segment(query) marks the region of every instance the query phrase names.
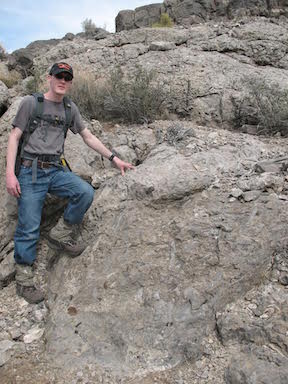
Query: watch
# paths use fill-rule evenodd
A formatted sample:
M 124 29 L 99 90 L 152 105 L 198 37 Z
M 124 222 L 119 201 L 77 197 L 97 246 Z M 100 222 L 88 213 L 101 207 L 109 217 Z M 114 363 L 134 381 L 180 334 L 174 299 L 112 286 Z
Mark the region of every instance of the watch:
M 113 161 L 113 160 L 116 155 L 116 154 L 113 150 L 112 153 L 110 157 L 109 156 L 109 161 Z

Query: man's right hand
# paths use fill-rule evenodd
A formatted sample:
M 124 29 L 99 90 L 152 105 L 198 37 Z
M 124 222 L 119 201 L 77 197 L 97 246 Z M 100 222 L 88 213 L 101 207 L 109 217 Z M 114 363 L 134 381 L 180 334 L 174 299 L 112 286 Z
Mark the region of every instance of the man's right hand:
M 20 197 L 21 191 L 20 185 L 18 180 L 14 173 L 9 173 L 11 174 L 6 174 L 6 187 L 9 194 L 18 198 Z

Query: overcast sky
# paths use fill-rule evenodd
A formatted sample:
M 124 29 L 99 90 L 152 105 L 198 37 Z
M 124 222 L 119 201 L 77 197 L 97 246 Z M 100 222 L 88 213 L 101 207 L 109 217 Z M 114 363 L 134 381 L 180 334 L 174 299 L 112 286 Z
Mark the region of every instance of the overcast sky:
M 60 0 L 50 0 L 46 1 L 36 0 L 0 0 L 0 44 L 9 52 L 25 47 L 33 41 L 38 40 L 54 38 L 62 38 L 67 32 L 77 33 L 82 31 L 81 23 L 86 19 L 91 19 L 95 23 L 97 27 L 104 27 L 111 32 L 115 32 L 115 18 L 120 10 L 129 9 L 133 10 L 137 7 L 154 3 L 162 3 L 162 1 L 140 0 Z

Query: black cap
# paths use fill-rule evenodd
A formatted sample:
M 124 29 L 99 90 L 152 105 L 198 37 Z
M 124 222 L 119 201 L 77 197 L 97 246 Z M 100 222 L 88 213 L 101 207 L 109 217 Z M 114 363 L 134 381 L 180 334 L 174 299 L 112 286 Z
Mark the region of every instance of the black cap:
M 63 72 L 67 72 L 67 73 L 71 74 L 71 75 L 73 79 L 73 71 L 72 67 L 68 64 L 64 62 L 54 63 L 50 70 L 49 75 L 56 75 Z

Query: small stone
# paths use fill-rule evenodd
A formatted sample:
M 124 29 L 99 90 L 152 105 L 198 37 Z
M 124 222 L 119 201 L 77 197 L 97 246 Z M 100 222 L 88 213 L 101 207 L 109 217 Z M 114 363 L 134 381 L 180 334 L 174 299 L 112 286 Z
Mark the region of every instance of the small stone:
M 243 195 L 243 191 L 239 188 L 233 188 L 230 193 L 230 196 L 237 198 L 236 199 Z
M 199 309 L 207 300 L 203 293 L 192 287 L 188 287 L 184 290 L 183 294 L 185 299 L 189 300 L 190 305 L 193 310 Z
M 288 274 L 286 273 L 281 273 L 279 279 L 279 281 L 282 285 L 287 286 L 288 284 Z
M 260 195 L 261 193 L 261 191 L 249 191 L 244 193 L 243 194 L 243 198 L 245 202 L 248 202 L 256 200 Z
M 175 43 L 171 42 L 163 41 L 154 41 L 153 43 L 152 41 L 149 47 L 149 50 L 152 51 L 165 51 L 175 49 L 176 47 Z
M 74 316 L 78 313 L 77 308 L 73 306 L 69 306 L 71 307 L 68 307 L 67 311 L 69 315 Z
M 34 328 L 30 329 L 26 335 L 24 337 L 24 343 L 27 344 L 31 343 L 40 339 L 42 336 L 45 330 L 37 327 Z
M 286 195 L 282 195 L 284 194 L 280 195 L 277 197 L 281 200 L 286 200 L 284 201 L 288 200 L 288 196 Z
M 42 322 L 45 318 L 47 313 L 47 309 L 45 308 L 43 309 L 39 309 L 35 310 L 34 315 L 36 321 L 38 322 Z
M 17 340 L 21 337 L 22 333 L 20 329 L 18 328 L 13 328 L 9 330 L 9 334 L 10 332 L 11 337 L 13 340 Z

